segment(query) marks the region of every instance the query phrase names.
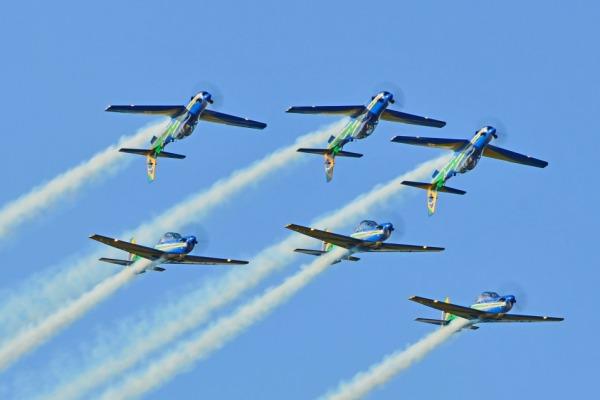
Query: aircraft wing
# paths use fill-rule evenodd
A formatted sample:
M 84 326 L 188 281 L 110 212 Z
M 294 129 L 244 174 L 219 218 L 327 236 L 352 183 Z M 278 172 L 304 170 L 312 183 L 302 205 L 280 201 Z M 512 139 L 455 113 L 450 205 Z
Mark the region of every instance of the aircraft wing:
M 361 247 L 364 243 L 364 241 L 346 236 L 320 230 L 312 228 L 305 227 L 293 224 L 288 224 L 286 228 L 300 233 L 323 241 L 329 243 L 331 243 L 339 247 L 350 249 L 356 247 Z
M 451 321 L 445 320 L 430 319 L 424 318 L 416 318 L 415 321 L 425 323 L 442 326 L 447 326 L 450 322 Z M 475 330 L 479 329 L 479 327 L 474 325 L 471 325 L 467 327 L 469 328 L 463 328 L 466 329 Z
M 365 251 L 372 252 L 436 252 L 446 250 L 440 247 L 436 247 L 413 245 L 398 244 L 390 243 L 381 243 L 380 245 L 374 248 L 370 249 L 365 249 Z
M 285 111 L 289 113 L 314 114 L 320 114 L 341 115 L 353 117 L 357 116 L 363 112 L 366 109 L 364 105 L 353 105 L 351 106 L 308 106 L 290 107 Z
M 563 318 L 540 316 L 517 315 L 515 314 L 505 314 L 492 319 L 486 320 L 486 322 L 555 322 L 562 321 L 565 319 Z
M 176 117 L 182 113 L 186 110 L 186 106 L 172 105 L 110 105 L 104 110 L 110 112 L 133 113 L 145 114 L 154 115 L 160 115 L 172 117 Z
M 514 152 L 498 147 L 491 145 L 489 145 L 484 148 L 482 155 L 488 157 L 502 160 L 510 162 L 522 164 L 536 167 L 541 168 L 545 168 L 548 164 L 548 162 L 541 160 L 528 156 Z
M 200 114 L 199 118 L 206 121 L 241 127 L 244 127 L 258 129 L 264 129 L 267 125 L 264 123 L 248 119 L 222 113 L 206 109 Z
M 458 151 L 462 149 L 469 144 L 469 140 L 459 139 L 447 139 L 439 138 L 417 137 L 399 136 L 395 136 L 390 140 L 394 142 L 413 145 L 429 147 L 441 148 L 451 150 Z
M 387 109 L 382 112 L 380 119 L 384 120 L 409 124 L 423 126 L 435 127 L 440 128 L 445 126 L 446 122 L 433 119 L 426 117 L 424 117 Z
M 424 298 L 417 296 L 413 296 L 408 299 L 427 306 L 433 308 L 470 320 L 474 319 L 478 319 L 484 317 L 487 313 L 467 307 L 460 306 L 445 302 L 441 301 Z
M 230 259 L 226 259 L 206 257 L 189 255 L 186 255 L 183 259 L 179 259 L 169 262 L 172 264 L 187 264 L 210 265 L 224 264 L 237 265 L 241 265 L 248 264 L 248 261 L 243 261 Z
M 126 241 L 122 241 L 118 239 L 109 238 L 101 235 L 94 234 L 89 237 L 92 239 L 98 241 L 102 243 L 116 248 L 139 256 L 153 261 L 158 259 L 162 257 L 165 253 L 159 250 L 136 244 Z

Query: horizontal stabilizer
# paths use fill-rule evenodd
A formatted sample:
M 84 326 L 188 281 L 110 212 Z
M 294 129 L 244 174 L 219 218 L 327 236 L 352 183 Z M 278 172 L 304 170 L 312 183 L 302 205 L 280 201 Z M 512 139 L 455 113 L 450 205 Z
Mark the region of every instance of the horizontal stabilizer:
M 439 148 L 451 150 L 458 151 L 462 149 L 467 146 L 470 142 L 468 140 L 460 139 L 450 139 L 438 138 L 420 137 L 396 136 L 390 140 L 397 143 L 421 146 Z
M 134 113 L 154 115 L 160 115 L 172 117 L 176 117 L 182 113 L 186 110 L 186 106 L 170 105 L 112 105 L 107 107 L 105 111 L 112 112 L 130 113 Z
M 312 154 L 323 154 L 321 155 L 329 154 L 333 154 L 333 150 L 331 149 L 317 149 L 305 148 L 301 148 L 296 151 L 300 152 Z M 345 157 L 356 158 L 360 158 L 364 155 L 363 154 L 344 151 L 341 151 L 336 154 L 336 156 Z
M 298 151 L 296 152 L 300 152 L 312 154 L 322 154 L 320 155 L 328 154 L 332 151 L 328 149 L 316 149 L 304 148 L 300 148 L 296 150 Z
M 420 322 L 437 325 L 443 326 L 447 326 L 450 322 L 451 321 L 445 320 L 441 320 L 422 318 L 416 318 L 415 321 Z M 472 325 L 471 325 L 463 329 L 466 329 L 475 330 L 479 329 L 479 327 Z
M 317 256 L 321 256 L 328 253 L 327 251 L 316 250 L 306 249 L 296 249 L 293 251 L 300 253 L 312 255 Z M 342 258 L 343 260 L 354 261 L 359 261 L 360 259 L 361 258 L 350 256 L 346 256 Z
M 541 168 L 545 168 L 548 164 L 548 162 L 541 160 L 528 156 L 514 152 L 492 145 L 489 145 L 484 148 L 482 155 L 487 157 L 494 158 L 510 162 L 531 166 Z
M 126 148 L 122 148 L 118 150 L 121 152 L 132 154 L 147 156 L 153 154 L 154 152 L 153 150 L 145 149 L 136 149 Z M 163 151 L 157 155 L 157 157 L 168 158 L 183 159 L 187 157 L 184 155 L 177 154 Z
M 264 129 L 267 125 L 267 124 L 260 122 L 227 114 L 205 109 L 200 115 L 199 118 L 209 122 L 218 123 L 235 126 L 242 127 L 258 129 Z
M 134 263 L 132 262 L 134 261 L 116 259 L 106 258 L 100 258 L 99 261 L 101 261 L 114 264 L 125 266 L 128 266 Z
M 408 181 L 402 181 L 401 184 L 427 190 L 434 189 L 438 186 L 437 185 L 429 183 L 416 182 Z M 462 195 L 466 194 L 466 191 L 461 190 L 445 186 L 443 186 L 436 189 L 440 192 Z
M 336 156 L 341 157 L 360 158 L 364 155 L 363 154 L 350 152 L 345 151 L 341 151 L 337 153 Z
M 386 108 L 381 115 L 380 119 L 394 122 L 398 122 L 415 125 L 424 126 L 435 127 L 440 128 L 445 126 L 446 122 L 433 119 L 426 117 L 424 117 L 387 109 Z
M 365 106 L 361 105 L 355 105 L 351 106 L 310 106 L 290 107 L 285 111 L 289 113 L 314 114 L 318 114 L 341 115 L 353 117 L 357 116 L 365 110 Z

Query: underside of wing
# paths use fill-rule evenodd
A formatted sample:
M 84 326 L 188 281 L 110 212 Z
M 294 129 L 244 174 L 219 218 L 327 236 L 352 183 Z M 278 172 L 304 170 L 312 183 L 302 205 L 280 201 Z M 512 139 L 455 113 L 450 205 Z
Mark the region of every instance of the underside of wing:
M 423 246 L 415 245 L 411 245 L 388 243 L 382 243 L 377 247 L 373 248 L 365 251 L 376 252 L 437 252 L 445 250 L 444 248 L 440 247 Z
M 285 111 L 289 113 L 312 114 L 320 114 L 341 115 L 355 117 L 362 113 L 365 109 L 365 106 L 361 105 L 355 105 L 351 106 L 308 106 L 290 107 Z
M 541 160 L 528 156 L 514 152 L 498 147 L 491 145 L 489 145 L 484 148 L 482 155 L 488 157 L 502 160 L 510 162 L 532 166 L 540 168 L 545 168 L 548 164 L 548 162 Z
M 517 315 L 515 314 L 506 314 L 501 316 L 495 316 L 494 318 L 486 319 L 485 322 L 556 322 L 565 320 L 563 318 L 540 316 Z
M 467 307 L 460 306 L 445 302 L 441 301 L 424 298 L 417 296 L 413 296 L 408 299 L 424 305 L 429 307 L 437 309 L 445 312 L 451 314 L 470 320 L 480 318 L 487 313 Z
M 391 141 L 398 143 L 413 145 L 446 149 L 451 150 L 458 151 L 462 149 L 469 144 L 469 140 L 459 139 L 451 139 L 437 138 L 419 137 L 396 136 L 391 139 Z
M 264 129 L 267 125 L 264 123 L 252 120 L 218 112 L 206 109 L 200 114 L 199 118 L 206 121 L 215 123 L 219 123 L 228 125 L 258 129 Z
M 116 259 L 106 258 L 100 258 L 99 261 L 115 264 L 123 266 L 128 266 L 134 263 L 132 262 L 134 261 Z
M 156 260 L 160 258 L 164 253 L 159 250 L 120 240 L 107 237 L 101 235 L 93 234 L 90 238 L 97 241 L 110 246 L 139 256 L 151 260 Z
M 350 249 L 356 247 L 360 247 L 360 245 L 364 243 L 363 241 L 346 236 L 320 230 L 312 228 L 305 227 L 293 224 L 288 224 L 286 228 L 300 233 L 323 241 L 329 243 L 331 243 L 339 247 Z
M 423 117 L 397 111 L 386 109 L 382 114 L 380 118 L 384 120 L 409 124 L 423 126 L 435 127 L 440 128 L 445 126 L 446 122 L 433 119 L 427 117 Z
M 160 115 L 164 116 L 175 117 L 181 114 L 186 110 L 186 106 L 174 105 L 112 105 L 107 107 L 105 111 L 111 112 L 130 113 L 142 114 L 155 115 Z
M 226 259 L 206 257 L 189 255 L 186 255 L 183 259 L 171 262 L 173 264 L 186 264 L 209 265 L 218 265 L 222 264 L 227 265 L 241 265 L 248 264 L 248 261 L 243 261 L 230 259 Z

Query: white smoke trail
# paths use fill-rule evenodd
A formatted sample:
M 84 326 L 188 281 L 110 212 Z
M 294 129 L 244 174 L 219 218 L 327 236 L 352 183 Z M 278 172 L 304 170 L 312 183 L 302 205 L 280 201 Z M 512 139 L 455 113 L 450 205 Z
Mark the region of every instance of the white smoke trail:
M 130 267 L 122 270 L 122 271 L 97 285 L 92 289 L 74 301 L 49 316 L 42 322 L 16 335 L 13 339 L 3 343 L 0 349 L 0 372 L 7 368 L 18 359 L 47 341 L 51 337 L 63 328 L 84 314 L 100 302 L 112 294 L 118 289 L 127 283 L 139 272 L 152 265 L 152 262 L 145 260 L 140 260 Z
M 435 331 L 419 341 L 405 349 L 393 353 L 387 356 L 380 362 L 371 366 L 367 371 L 356 374 L 353 379 L 348 382 L 342 382 L 336 390 L 320 398 L 323 400 L 350 400 L 359 399 L 365 396 L 377 387 L 383 386 L 394 377 L 402 372 L 421 359 L 457 332 L 469 325 L 471 321 L 460 318 L 456 318 L 447 326 Z
M 219 320 L 197 337 L 182 344 L 176 349 L 152 364 L 142 373 L 127 379 L 122 386 L 105 392 L 100 398 L 104 399 L 127 399 L 136 398 L 160 386 L 169 381 L 177 374 L 190 367 L 197 360 L 208 357 L 211 353 L 222 347 L 244 330 L 268 315 L 273 310 L 287 301 L 296 293 L 329 267 L 333 261 L 348 253 L 345 249 L 337 248 L 304 267 L 296 274 L 288 278 L 280 285 L 269 289 L 263 294 L 240 308 L 230 316 Z
M 151 222 L 141 226 L 135 230 L 140 242 L 149 241 L 167 230 L 177 229 L 184 225 L 196 222 L 230 197 L 249 185 L 256 183 L 270 174 L 279 171 L 283 167 L 307 158 L 296 152 L 298 146 L 313 146 L 320 143 L 334 131 L 341 129 L 343 122 L 339 122 L 317 131 L 300 137 L 294 144 L 277 150 L 260 161 L 234 173 L 228 178 L 217 182 L 210 188 L 191 197 L 166 211 Z M 38 285 L 26 284 L 24 289 L 8 298 L 0 313 L 0 319 L 12 325 L 9 331 L 13 333 L 25 327 L 29 327 L 39 321 L 40 317 L 50 314 L 67 301 L 83 293 L 106 276 L 106 270 L 90 271 L 89 265 L 95 263 L 102 252 L 97 252 L 60 271 L 53 271 L 54 276 L 50 279 L 33 279 Z M 45 296 L 32 304 L 32 297 L 38 296 L 41 292 Z M 75 280 L 77 285 L 69 284 Z M 35 317 L 33 321 L 27 317 Z M 130 233 L 122 236 L 129 237 Z M 7 303 L 13 307 L 6 307 Z M 107 249 L 101 249 L 106 253 Z M 42 274 L 47 277 L 47 273 Z
M 85 184 L 89 183 L 107 174 L 113 174 L 117 172 L 133 159 L 117 150 L 121 147 L 139 147 L 151 137 L 160 133 L 167 126 L 165 121 L 140 129 L 135 135 L 121 138 L 118 144 L 110 146 L 79 165 L 59 175 L 48 182 L 34 188 L 30 192 L 7 204 L 0 211 L 0 239 L 15 231 L 13 230 L 23 223 L 34 218 L 44 211 L 56 204 L 65 196 L 75 193 Z
M 116 352 L 114 348 L 105 349 L 103 353 L 107 354 L 107 360 L 92 367 L 77 377 L 68 379 L 68 383 L 54 392 L 64 399 L 80 397 L 83 392 L 107 381 L 138 362 L 154 350 L 168 343 L 184 333 L 206 321 L 212 311 L 234 300 L 247 290 L 255 286 L 269 274 L 291 262 L 295 257 L 294 248 L 305 245 L 311 241 L 302 235 L 292 235 L 282 242 L 263 251 L 252 259 L 252 267 L 244 271 L 239 270 L 233 271 L 219 282 L 213 283 L 185 297 L 175 305 L 168 307 L 158 319 L 146 324 L 142 323 L 132 329 L 128 328 L 128 335 L 135 341 L 124 343 L 122 352 Z M 317 221 L 313 225 L 335 227 L 341 226 L 358 213 L 364 213 L 388 201 L 390 197 L 405 189 L 400 183 L 403 180 L 421 179 L 430 173 L 432 169 L 438 168 L 449 159 L 446 155 L 420 165 L 414 170 L 384 185 L 378 186 L 369 193 L 359 197 L 341 209 L 330 215 Z M 145 337 L 143 341 L 138 340 L 141 334 Z

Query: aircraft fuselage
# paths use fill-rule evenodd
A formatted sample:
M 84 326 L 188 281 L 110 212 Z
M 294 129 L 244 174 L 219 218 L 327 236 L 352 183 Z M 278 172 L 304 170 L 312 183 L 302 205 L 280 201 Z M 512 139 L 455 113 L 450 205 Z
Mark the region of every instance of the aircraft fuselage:
M 448 179 L 459 174 L 463 174 L 474 169 L 482 155 L 485 148 L 495 136 L 496 129 L 490 126 L 486 126 L 477 132 L 464 149 L 456 152 L 454 156 L 443 168 L 438 174 L 433 177 L 432 183 L 436 184 L 439 187 L 443 186 Z
M 365 111 L 351 118 L 350 122 L 343 128 L 341 133 L 328 143 L 328 149 L 333 150 L 334 155 L 342 149 L 344 145 L 358 139 L 363 139 L 371 135 L 379 122 L 379 118 L 393 100 L 393 94 L 384 91 L 376 95 L 366 107 Z
M 171 121 L 162 134 L 157 139 L 153 141 L 150 148 L 156 154 L 160 153 L 166 145 L 176 140 L 181 140 L 191 135 L 193 132 L 198 122 L 199 117 L 206 107 L 212 102 L 210 93 L 206 92 L 201 92 L 192 98 L 190 102 L 187 106 L 185 112 L 171 119 Z

